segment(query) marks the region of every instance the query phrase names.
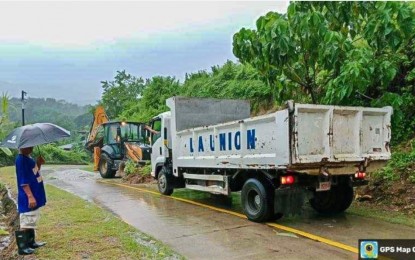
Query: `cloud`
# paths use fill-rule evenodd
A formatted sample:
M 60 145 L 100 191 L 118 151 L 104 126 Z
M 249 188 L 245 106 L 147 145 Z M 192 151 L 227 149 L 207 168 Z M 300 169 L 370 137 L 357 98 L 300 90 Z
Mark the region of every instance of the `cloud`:
M 11 96 L 19 96 L 21 90 L 26 90 L 31 97 L 52 97 L 82 104 L 93 103 L 100 98 L 101 92 L 100 80 L 112 80 L 117 70 L 124 70 L 136 76 L 149 77 L 157 75 L 168 75 L 183 79 L 185 74 L 207 69 L 215 65 L 220 65 L 228 59 L 236 60 L 232 53 L 232 35 L 243 27 L 254 27 L 257 18 L 271 10 L 285 12 L 288 3 L 275 1 L 229 2 L 202 2 L 198 1 L 186 2 L 169 1 L 165 2 L 33 2 L 0 2 L 0 93 L 7 90 Z
M 214 27 L 226 23 L 233 23 L 237 20 L 244 20 L 248 16 L 252 17 L 252 24 L 258 16 L 270 10 L 276 10 L 285 11 L 288 2 L 262 2 L 258 1 L 248 2 L 204 2 L 200 1 L 184 2 L 170 1 L 160 2 L 156 1 L 146 2 L 59 2 L 0 2 L 0 41 L 11 43 L 28 43 L 41 46 L 65 48 L 84 47 L 91 47 L 95 44 L 107 44 L 122 39 L 148 39 L 158 35 L 180 33 Z

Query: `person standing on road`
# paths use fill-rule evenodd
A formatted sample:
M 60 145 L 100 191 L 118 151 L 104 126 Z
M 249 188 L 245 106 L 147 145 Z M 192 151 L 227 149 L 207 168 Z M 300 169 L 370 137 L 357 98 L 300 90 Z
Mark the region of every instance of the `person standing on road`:
M 18 208 L 20 220 L 20 230 L 15 232 L 16 238 L 16 243 L 18 247 L 18 253 L 21 255 L 26 255 L 34 253 L 34 249 L 45 245 L 45 242 L 35 242 L 35 231 L 40 217 L 39 208 L 44 206 L 46 203 L 46 196 L 42 177 L 40 174 L 41 165 L 45 163 L 45 161 L 41 156 L 37 158 L 36 162 L 30 157 L 34 147 L 29 147 L 20 149 L 20 152 L 16 159 L 15 166 L 16 164 L 16 172 L 18 191 Z

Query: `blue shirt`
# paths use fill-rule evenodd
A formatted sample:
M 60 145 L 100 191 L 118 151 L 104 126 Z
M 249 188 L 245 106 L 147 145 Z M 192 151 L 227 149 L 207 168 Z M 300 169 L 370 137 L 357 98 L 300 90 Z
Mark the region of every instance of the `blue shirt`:
M 46 196 L 44 187 L 43 180 L 37 168 L 35 161 L 30 157 L 19 154 L 17 157 L 15 162 L 16 166 L 16 171 L 18 191 L 18 209 L 19 213 L 23 213 L 38 209 L 46 204 Z M 29 208 L 28 198 L 26 194 L 23 189 L 23 185 L 29 185 L 29 186 L 36 201 L 37 206 L 33 209 Z

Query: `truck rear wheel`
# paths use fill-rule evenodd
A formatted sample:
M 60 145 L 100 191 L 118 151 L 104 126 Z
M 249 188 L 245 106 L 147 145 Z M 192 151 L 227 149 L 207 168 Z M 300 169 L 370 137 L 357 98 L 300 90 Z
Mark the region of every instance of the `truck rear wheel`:
M 324 214 L 335 214 L 343 212 L 350 206 L 353 200 L 353 187 L 346 185 L 338 186 L 332 187 L 331 191 L 317 192 L 314 193 L 314 198 L 311 199 L 310 202 L 311 207 L 318 212 Z
M 112 170 L 113 165 L 113 161 L 112 160 L 107 154 L 103 153 L 100 155 L 99 166 L 99 171 L 102 178 L 113 178 L 115 175 L 116 171 L 114 170 Z
M 249 220 L 256 222 L 262 222 L 268 220 L 271 216 L 273 209 L 271 204 L 272 200 L 270 193 L 264 185 L 258 179 L 251 178 L 246 181 L 242 189 L 241 196 L 241 203 L 245 214 Z
M 158 188 L 160 193 L 164 195 L 170 195 L 172 194 L 174 190 L 173 179 L 171 175 L 168 171 L 166 167 L 163 167 L 159 173 L 158 176 Z

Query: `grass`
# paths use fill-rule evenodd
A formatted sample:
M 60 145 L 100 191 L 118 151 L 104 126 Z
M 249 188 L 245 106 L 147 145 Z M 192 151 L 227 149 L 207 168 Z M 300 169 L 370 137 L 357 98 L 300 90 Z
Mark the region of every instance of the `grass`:
M 367 203 L 363 204 L 362 203 L 354 202 L 351 206 L 347 211 L 348 214 L 362 216 L 376 219 L 392 223 L 404 225 L 412 227 L 415 227 L 415 220 L 413 216 L 409 216 L 401 212 L 395 211 L 385 211 L 384 209 L 380 209 L 373 206 L 368 205 Z
M 40 259 L 151 259 L 182 258 L 160 242 L 149 236 L 136 230 L 113 215 L 93 204 L 87 202 L 69 193 L 56 188 L 50 185 L 46 185 L 48 204 L 40 210 L 42 216 L 39 225 L 38 236 L 39 240 L 49 243 L 45 247 L 36 251 L 36 257 Z M 4 183 L 12 189 L 12 193 L 16 194 L 16 185 L 14 173 L 14 167 L 0 168 L 0 182 Z

